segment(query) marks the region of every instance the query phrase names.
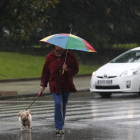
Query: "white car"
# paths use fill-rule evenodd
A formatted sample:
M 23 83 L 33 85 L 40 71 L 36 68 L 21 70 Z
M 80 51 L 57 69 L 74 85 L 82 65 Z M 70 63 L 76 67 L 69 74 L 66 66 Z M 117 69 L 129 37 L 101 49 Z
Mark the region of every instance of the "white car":
M 140 47 L 136 47 L 138 48 L 132 49 L 120 55 L 108 63 L 99 68 L 98 70 L 93 72 L 92 75 L 90 85 L 90 92 L 94 92 L 99 93 L 100 96 L 105 97 L 109 97 L 113 94 L 111 93 L 118 93 L 125 92 L 136 93 L 140 94 Z

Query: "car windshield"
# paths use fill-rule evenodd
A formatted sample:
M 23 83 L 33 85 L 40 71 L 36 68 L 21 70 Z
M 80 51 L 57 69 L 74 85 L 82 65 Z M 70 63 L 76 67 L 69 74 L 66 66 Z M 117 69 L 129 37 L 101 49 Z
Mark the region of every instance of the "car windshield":
M 117 57 L 110 62 L 111 63 L 140 63 L 140 50 L 132 50 L 134 51 L 129 51 Z

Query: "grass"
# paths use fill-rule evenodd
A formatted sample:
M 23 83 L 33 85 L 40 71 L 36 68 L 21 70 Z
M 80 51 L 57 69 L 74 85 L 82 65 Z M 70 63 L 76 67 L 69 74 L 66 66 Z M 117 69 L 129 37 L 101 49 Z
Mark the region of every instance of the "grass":
M 113 48 L 124 49 L 132 49 L 139 46 L 140 45 L 136 43 L 132 43 L 130 44 L 115 44 L 112 46 Z
M 41 67 L 43 67 L 43 63 L 45 60 L 45 58 L 43 57 L 39 57 L 27 55 L 16 53 L 4 52 L 0 52 L 0 67 L 1 65 L 0 72 L 0 79 L 6 79 L 21 78 L 36 77 L 41 75 Z
M 93 74 L 91 73 L 96 70 L 101 66 L 97 65 L 92 64 L 95 66 L 93 66 L 85 65 L 81 64 L 79 64 L 79 70 L 78 74 Z
M 43 66 L 45 61 L 45 57 L 37 56 L 27 55 L 18 53 L 6 52 L 0 52 L 0 79 L 10 79 L 25 78 L 40 77 L 42 72 Z M 78 74 L 90 74 L 100 66 L 89 66 L 80 64 L 79 66 L 79 70 L 80 69 Z

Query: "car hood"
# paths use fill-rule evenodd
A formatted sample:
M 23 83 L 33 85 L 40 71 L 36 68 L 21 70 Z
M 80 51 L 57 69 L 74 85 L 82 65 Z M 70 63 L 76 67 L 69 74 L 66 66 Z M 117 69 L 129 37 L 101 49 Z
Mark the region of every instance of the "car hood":
M 106 74 L 110 76 L 116 76 L 120 75 L 124 72 L 131 69 L 135 69 L 140 68 L 140 63 L 108 63 L 98 69 L 96 72 L 96 76 L 104 76 L 102 75 Z

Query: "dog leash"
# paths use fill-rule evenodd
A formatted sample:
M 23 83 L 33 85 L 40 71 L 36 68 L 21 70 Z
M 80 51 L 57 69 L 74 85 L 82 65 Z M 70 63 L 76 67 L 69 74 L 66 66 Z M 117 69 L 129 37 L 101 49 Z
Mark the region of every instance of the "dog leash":
M 27 111 L 33 104 L 36 100 L 34 100 L 29 106 L 26 110 Z M 42 94 L 42 92 L 39 92 L 38 96 L 39 98 Z
M 36 100 L 34 100 L 26 110 L 27 111 L 32 105 Z

